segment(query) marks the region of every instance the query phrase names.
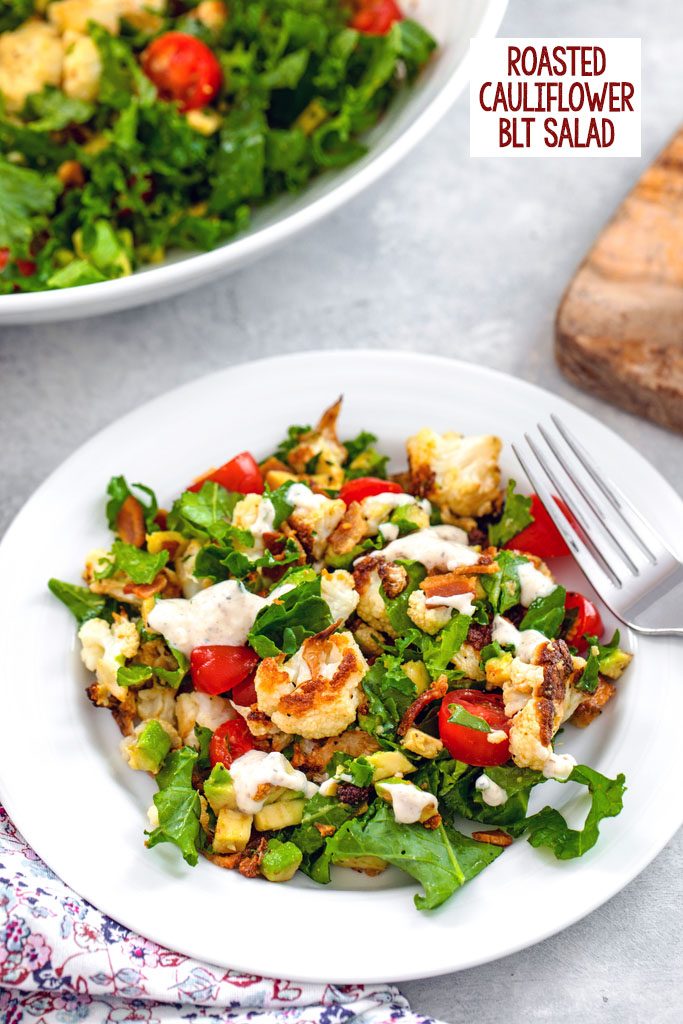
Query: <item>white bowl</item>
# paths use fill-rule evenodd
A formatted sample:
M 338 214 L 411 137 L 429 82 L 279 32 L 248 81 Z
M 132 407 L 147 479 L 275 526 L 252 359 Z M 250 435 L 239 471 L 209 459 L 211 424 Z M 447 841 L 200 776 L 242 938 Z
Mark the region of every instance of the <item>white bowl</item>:
M 193 255 L 179 253 L 163 264 L 144 269 L 128 277 L 70 289 L 0 296 L 0 323 L 47 322 L 87 316 L 138 306 L 216 279 L 262 255 L 330 213 L 378 179 L 422 139 L 448 109 L 467 83 L 469 42 L 475 36 L 495 36 L 507 6 L 507 0 L 404 0 L 403 9 L 431 30 L 440 45 L 437 54 L 417 83 L 402 95 L 368 137 L 369 151 L 361 160 L 340 171 L 323 174 L 298 196 L 285 196 L 258 211 L 248 231 L 211 252 Z

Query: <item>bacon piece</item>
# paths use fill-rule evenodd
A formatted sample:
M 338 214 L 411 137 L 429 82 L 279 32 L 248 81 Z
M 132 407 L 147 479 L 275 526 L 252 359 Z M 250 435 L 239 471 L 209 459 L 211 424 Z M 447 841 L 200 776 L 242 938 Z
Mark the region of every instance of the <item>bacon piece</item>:
M 501 830 L 489 830 L 485 831 L 472 832 L 472 839 L 481 842 L 501 847 L 507 847 L 511 845 L 513 841 L 512 837 L 507 833 Z
M 420 712 L 431 703 L 444 697 L 448 690 L 448 684 L 446 676 L 441 676 L 410 705 L 405 712 L 398 726 L 397 730 L 398 736 L 404 736 L 408 730 L 414 723 Z
M 616 687 L 613 683 L 601 676 L 597 687 L 594 693 L 586 696 L 578 706 L 570 720 L 576 727 L 585 728 L 597 717 L 602 713 L 602 709 L 614 696 L 616 692 Z
M 420 589 L 424 591 L 427 602 L 434 597 L 447 597 L 476 591 L 476 581 L 472 578 L 456 571 L 426 577 L 420 584 Z
M 123 502 L 116 517 L 116 531 L 123 542 L 137 547 L 141 547 L 145 544 L 146 534 L 144 516 L 142 505 L 133 495 L 129 495 Z
M 149 584 L 138 584 L 130 583 L 125 585 L 124 589 L 124 593 L 131 594 L 143 600 L 163 591 L 168 586 L 168 579 L 163 573 L 159 573 L 153 582 Z

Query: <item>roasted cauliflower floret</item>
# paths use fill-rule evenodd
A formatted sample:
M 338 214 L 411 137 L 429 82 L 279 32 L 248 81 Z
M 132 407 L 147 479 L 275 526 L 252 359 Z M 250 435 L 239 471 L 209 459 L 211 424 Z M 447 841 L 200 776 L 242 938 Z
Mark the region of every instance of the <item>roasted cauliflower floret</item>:
M 253 538 L 253 544 L 243 549 L 245 554 L 252 558 L 263 554 L 265 550 L 264 535 L 274 531 L 275 510 L 271 501 L 260 494 L 253 493 L 245 495 L 235 506 L 232 517 L 232 525 L 241 530 L 249 531 Z
M 101 25 L 112 34 L 118 34 L 122 0 L 56 0 L 49 5 L 47 12 L 48 20 L 62 33 L 70 31 L 86 34 L 88 23 L 93 22 Z
M 255 680 L 259 710 L 270 716 L 274 724 L 285 732 L 308 738 L 321 738 L 340 735 L 355 719 L 360 697 L 361 681 L 369 668 L 352 635 L 345 631 L 326 637 L 312 637 L 304 641 L 299 651 L 285 662 L 284 656 L 266 659 L 259 664 Z
M 40 93 L 45 86 L 59 86 L 61 79 L 64 53 L 62 41 L 54 27 L 42 21 L 30 20 L 14 31 L 0 34 L 0 94 L 8 111 L 15 113 L 21 111 L 28 96 L 33 93 Z
M 410 596 L 408 601 L 407 614 L 418 628 L 431 635 L 438 633 L 448 622 L 452 614 L 452 609 L 444 606 L 428 607 L 426 595 L 423 590 L 415 590 Z
M 464 642 L 461 647 L 454 655 L 451 660 L 456 669 L 463 671 L 466 678 L 476 681 L 484 681 L 485 675 L 480 666 L 480 654 L 470 643 Z
M 317 428 L 301 435 L 297 444 L 287 455 L 287 461 L 297 474 L 306 474 L 308 480 L 325 489 L 339 489 L 344 481 L 343 464 L 347 455 L 346 449 L 337 439 L 336 424 L 342 402 L 341 398 L 323 413 Z M 313 459 L 315 460 L 312 473 L 309 470 Z
M 97 99 L 102 71 L 102 64 L 97 46 L 89 36 L 76 33 L 66 33 L 64 37 L 65 50 L 62 75 L 62 88 L 65 94 L 71 98 L 91 102 Z
M 135 656 L 139 647 L 139 636 L 134 623 L 123 617 L 116 616 L 111 626 L 105 619 L 93 618 L 84 623 L 78 632 L 78 636 L 82 644 L 81 657 L 87 669 L 96 674 L 98 685 L 118 700 L 123 702 L 128 694 L 128 690 L 117 683 L 118 669 L 123 666 L 126 660 Z
M 331 572 L 323 569 L 321 575 L 321 596 L 330 609 L 331 616 L 333 622 L 339 621 L 346 622 L 356 609 L 359 600 L 359 596 L 355 589 L 354 579 L 350 572 L 342 570 Z
M 388 521 L 398 505 L 393 501 L 396 495 L 392 494 L 387 498 L 383 499 L 381 494 L 362 499 L 359 504 L 366 523 L 365 536 L 374 537 L 379 531 L 380 526 Z M 405 500 L 408 496 L 401 496 L 401 507 L 410 508 L 410 516 L 417 529 L 422 529 L 428 527 L 430 522 L 429 513 L 417 499 Z
M 554 640 L 539 648 L 535 657 L 538 664 L 529 666 L 515 658 L 510 665 L 510 683 L 503 686 L 506 715 L 513 714 L 510 732 L 510 752 L 513 760 L 520 767 L 528 767 L 548 775 L 562 777 L 561 772 L 566 769 L 571 770 L 570 762 L 565 757 L 564 766 L 552 750 L 552 739 L 562 723 L 574 712 L 584 695 L 572 686 L 585 665 L 583 659 L 572 657 L 564 641 Z
M 357 607 L 357 614 L 368 625 L 392 637 L 397 636 L 387 614 L 385 602 L 382 593 L 382 578 L 380 574 L 381 559 L 370 556 L 360 560 L 354 567 L 353 575 L 356 589 L 359 595 L 359 601 Z
M 177 718 L 178 730 L 185 745 L 197 747 L 197 740 L 194 733 L 195 725 L 215 730 L 227 720 L 235 718 L 236 714 L 229 700 L 219 696 L 199 692 L 181 693 L 176 699 L 175 710 Z
M 502 446 L 500 439 L 491 435 L 466 437 L 457 433 L 439 434 L 426 427 L 407 440 L 407 447 L 412 491 L 427 498 L 456 517 L 477 517 L 490 513 L 499 499 L 501 478 L 498 460 Z
M 137 714 L 142 720 L 155 719 L 174 727 L 176 723 L 175 702 L 176 695 L 172 688 L 154 683 L 151 687 L 140 690 L 137 694 Z
M 306 553 L 316 560 L 321 559 L 325 551 L 329 539 L 344 516 L 346 509 L 345 503 L 340 499 L 333 499 L 320 495 L 314 495 L 318 500 L 309 506 L 303 506 L 296 507 L 289 517 L 289 523 L 295 531 L 299 541 Z

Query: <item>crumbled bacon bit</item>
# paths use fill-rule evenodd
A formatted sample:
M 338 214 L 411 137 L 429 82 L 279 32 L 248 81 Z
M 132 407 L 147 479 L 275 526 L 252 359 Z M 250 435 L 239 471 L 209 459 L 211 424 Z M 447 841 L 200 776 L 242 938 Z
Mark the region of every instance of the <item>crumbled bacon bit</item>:
M 438 813 L 436 813 L 431 817 L 422 823 L 424 827 L 429 830 L 435 830 L 440 826 L 442 822 L 442 816 Z
M 116 518 L 116 530 L 122 542 L 138 547 L 143 547 L 146 537 L 144 515 L 142 505 L 133 495 L 129 495 L 122 503 Z
M 370 801 L 372 793 L 372 787 L 360 787 L 350 783 L 341 783 L 338 787 L 336 794 L 339 800 L 351 806 L 359 806 Z
M 448 689 L 448 684 L 446 676 L 440 676 L 437 680 L 414 701 L 408 708 L 401 719 L 397 729 L 398 736 L 404 736 L 408 730 L 414 723 L 418 715 L 428 704 L 445 696 Z
M 477 841 L 501 847 L 507 847 L 511 845 L 513 841 L 512 837 L 507 833 L 502 830 L 489 830 L 485 831 L 480 831 L 472 833 L 472 838 Z
M 434 597 L 446 597 L 468 593 L 474 593 L 476 589 L 476 584 L 475 580 L 456 571 L 428 576 L 420 584 L 420 589 L 424 591 L 427 602 Z
M 472 623 L 469 628 L 467 637 L 467 641 L 474 649 L 479 651 L 492 642 L 492 628 L 491 624 L 481 625 L 483 624 Z

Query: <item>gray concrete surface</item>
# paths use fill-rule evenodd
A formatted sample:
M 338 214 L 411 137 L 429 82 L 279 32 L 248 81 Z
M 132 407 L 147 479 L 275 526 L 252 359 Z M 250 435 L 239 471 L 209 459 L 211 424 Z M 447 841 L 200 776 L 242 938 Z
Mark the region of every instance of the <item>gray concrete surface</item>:
M 591 411 L 644 453 L 679 491 L 683 491 L 682 439 L 587 397 L 563 380 L 552 361 L 552 322 L 562 289 L 598 229 L 642 168 L 680 123 L 683 73 L 683 6 L 672 0 L 513 0 L 503 28 L 507 35 L 643 36 L 645 95 L 642 160 L 469 160 L 468 115 L 464 98 L 422 146 L 382 183 L 314 230 L 268 258 L 222 282 L 161 304 L 92 321 L 0 330 L 0 526 L 2 530 L 40 480 L 96 430 L 160 391 L 233 362 L 299 349 L 371 346 L 435 352 L 490 365 L 543 385 Z M 679 834 L 652 866 L 610 903 L 563 934 L 501 962 L 448 977 L 403 985 L 414 1006 L 449 1022 L 599 1022 L 625 1024 L 646 1020 L 663 1024 L 681 1020 L 683 944 L 683 834 Z

